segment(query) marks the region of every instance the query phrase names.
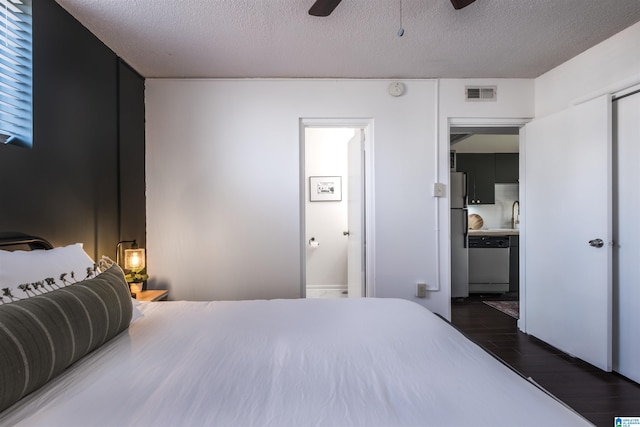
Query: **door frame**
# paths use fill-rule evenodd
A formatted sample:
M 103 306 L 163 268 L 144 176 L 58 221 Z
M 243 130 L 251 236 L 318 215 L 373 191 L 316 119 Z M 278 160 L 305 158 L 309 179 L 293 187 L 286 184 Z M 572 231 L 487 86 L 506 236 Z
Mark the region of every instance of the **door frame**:
M 300 279 L 301 287 L 300 292 L 301 298 L 306 298 L 306 244 L 305 227 L 306 223 L 305 206 L 305 193 L 306 189 L 305 170 L 305 128 L 310 127 L 341 128 L 361 128 L 364 133 L 363 161 L 364 167 L 363 175 L 364 189 L 363 199 L 364 221 L 364 238 L 362 242 L 364 258 L 364 297 L 375 297 L 375 261 L 374 256 L 375 252 L 374 213 L 374 141 L 373 118 L 299 118 L 299 136 L 300 204 L 300 270 L 301 274 Z
M 498 128 L 504 127 L 519 128 L 521 129 L 534 118 L 488 118 L 466 117 L 449 117 L 447 121 L 446 138 L 448 143 L 450 139 L 450 131 L 451 127 L 475 127 Z M 524 239 L 526 239 L 525 232 L 519 236 L 519 281 L 520 285 L 519 298 L 519 302 L 521 314 L 517 324 L 520 330 L 526 331 L 524 310 L 526 298 L 526 284 L 525 280 L 526 262 L 526 254 L 524 250 Z M 524 147 L 525 141 L 521 131 L 519 132 L 519 173 L 521 177 L 524 176 Z M 519 183 L 519 200 L 522 201 L 525 197 L 526 190 L 525 184 L 522 179 Z M 521 213 L 520 220 L 520 230 L 524 230 L 526 218 Z M 449 260 L 448 267 L 449 287 L 451 287 L 451 260 Z M 449 160 L 449 150 L 442 154 Z M 451 224 L 449 218 L 449 236 L 451 232 Z M 448 254 L 451 252 L 451 247 L 449 242 Z
M 640 346 L 633 340 L 634 344 L 623 339 L 632 336 L 634 331 L 630 331 L 629 325 L 637 325 L 633 322 L 636 318 L 626 314 L 634 312 L 634 308 L 630 302 L 635 300 L 627 298 L 622 299 L 621 294 L 626 297 L 630 296 L 627 288 L 632 287 L 627 283 L 634 283 L 625 281 L 630 278 L 625 270 L 626 264 L 620 262 L 628 260 L 627 256 L 620 256 L 620 250 L 627 252 L 631 249 L 625 247 L 627 241 L 633 241 L 634 236 L 622 238 L 623 232 L 628 231 L 628 226 L 633 220 L 631 214 L 625 214 L 625 208 L 632 208 L 627 212 L 633 212 L 633 205 L 626 204 L 627 197 L 621 193 L 626 189 L 618 187 L 627 176 L 622 176 L 620 170 L 621 148 L 627 148 L 628 140 L 620 138 L 621 127 L 620 114 L 618 101 L 629 96 L 640 97 L 640 85 L 636 85 L 622 91 L 614 93 L 612 97 L 612 137 L 613 151 L 612 155 L 613 167 L 613 266 L 612 313 L 612 370 L 636 382 L 640 382 L 640 377 L 637 364 L 633 364 L 633 355 Z M 623 168 L 622 174 L 625 172 L 624 167 L 630 167 L 627 163 Z

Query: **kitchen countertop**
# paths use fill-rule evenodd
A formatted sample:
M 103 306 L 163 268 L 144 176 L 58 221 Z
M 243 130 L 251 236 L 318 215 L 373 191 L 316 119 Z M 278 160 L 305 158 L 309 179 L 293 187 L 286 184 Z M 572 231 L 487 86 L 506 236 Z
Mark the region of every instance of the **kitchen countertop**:
M 472 230 L 471 228 L 468 232 L 469 236 L 510 236 L 519 235 L 519 229 L 501 229 L 495 228 L 497 229 L 484 229 Z

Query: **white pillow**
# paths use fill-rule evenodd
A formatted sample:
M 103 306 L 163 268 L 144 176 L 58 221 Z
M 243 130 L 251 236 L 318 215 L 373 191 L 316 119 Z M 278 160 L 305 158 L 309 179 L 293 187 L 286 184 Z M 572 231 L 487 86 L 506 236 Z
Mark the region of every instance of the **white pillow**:
M 61 274 L 67 273 L 65 279 L 71 283 L 84 280 L 87 276 L 87 268 L 93 270 L 94 262 L 90 256 L 84 251 L 81 242 L 67 246 L 46 250 L 20 251 L 10 251 L 0 250 L 0 295 L 6 303 L 12 299 L 5 297 L 2 289 L 9 288 L 13 296 L 18 299 L 26 297 L 25 292 L 17 287 L 20 285 L 42 281 L 46 278 L 53 278 L 58 286 L 62 287 L 63 283 L 60 279 Z M 44 286 L 34 292 L 30 292 L 28 296 L 53 290 L 56 287 Z M 73 271 L 75 278 L 70 277 Z
M 141 303 L 137 300 L 134 298 L 132 298 L 132 318 L 130 323 L 132 324 L 136 320 L 144 316 L 141 312 L 139 307 Z

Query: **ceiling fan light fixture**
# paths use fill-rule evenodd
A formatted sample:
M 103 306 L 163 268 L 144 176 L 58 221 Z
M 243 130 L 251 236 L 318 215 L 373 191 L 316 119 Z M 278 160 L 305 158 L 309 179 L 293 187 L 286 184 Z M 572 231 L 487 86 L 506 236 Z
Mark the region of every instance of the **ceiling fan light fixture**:
M 451 0 L 452 6 L 453 4 L 454 9 L 458 10 L 463 8 L 469 5 L 475 1 L 476 0 Z
M 342 0 L 316 0 L 315 2 L 308 11 L 309 15 L 320 17 L 325 17 L 329 16 Z
M 330 15 L 341 2 L 341 0 L 316 0 L 308 11 L 309 15 L 320 17 L 326 17 Z M 474 0 L 450 0 L 453 6 L 457 10 L 461 9 L 476 1 Z M 400 37 L 404 34 L 404 30 L 402 28 L 397 32 Z
M 400 25 L 397 34 L 399 37 L 403 37 L 404 33 L 404 29 L 402 23 L 402 0 L 399 0 L 399 7 Z

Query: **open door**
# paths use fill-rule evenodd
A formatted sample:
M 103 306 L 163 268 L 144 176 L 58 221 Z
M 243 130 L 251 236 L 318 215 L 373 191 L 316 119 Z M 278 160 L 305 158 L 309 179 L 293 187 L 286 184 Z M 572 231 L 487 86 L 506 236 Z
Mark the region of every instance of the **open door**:
M 354 136 L 348 143 L 348 229 L 347 233 L 348 239 L 348 297 L 365 297 L 364 290 L 365 271 L 364 264 L 365 236 L 364 229 L 364 197 L 365 193 L 364 184 L 364 131 L 356 128 Z
M 612 219 L 611 102 L 609 96 L 604 96 L 563 111 L 532 121 L 524 127 L 524 180 L 525 190 L 522 209 L 526 238 L 524 243 L 526 256 L 524 273 L 526 332 L 539 338 L 567 353 L 582 359 L 606 371 L 611 371 L 612 349 Z

